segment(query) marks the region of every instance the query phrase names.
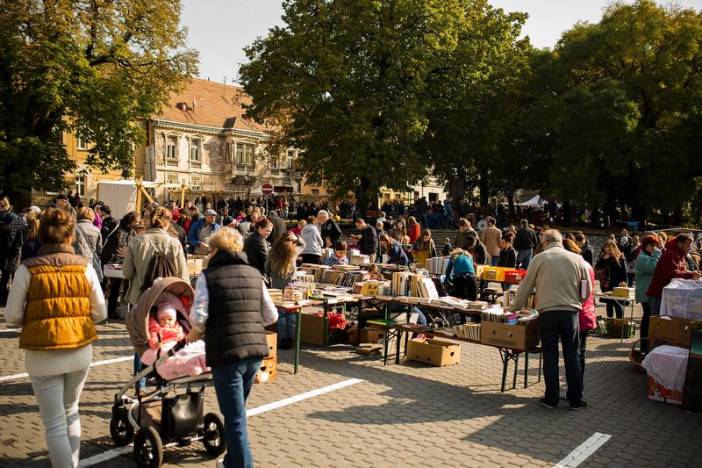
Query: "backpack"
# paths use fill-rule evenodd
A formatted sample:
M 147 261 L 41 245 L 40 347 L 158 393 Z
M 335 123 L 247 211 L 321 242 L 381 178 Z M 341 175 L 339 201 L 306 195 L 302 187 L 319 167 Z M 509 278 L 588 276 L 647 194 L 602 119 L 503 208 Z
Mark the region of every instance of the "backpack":
M 166 256 L 159 252 L 155 252 L 150 261 L 145 275 L 141 290 L 142 293 L 151 287 L 157 278 L 164 278 L 174 276 L 176 275 L 177 269 L 175 264 L 172 258 Z

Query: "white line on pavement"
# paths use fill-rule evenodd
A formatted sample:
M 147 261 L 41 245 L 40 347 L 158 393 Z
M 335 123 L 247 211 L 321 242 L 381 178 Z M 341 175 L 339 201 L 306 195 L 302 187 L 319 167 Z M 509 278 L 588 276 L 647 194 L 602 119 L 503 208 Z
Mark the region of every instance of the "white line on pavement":
M 343 381 L 337 383 L 300 394 L 251 409 L 247 411 L 247 417 L 254 416 L 269 411 L 284 407 L 300 401 L 331 392 L 362 382 L 362 380 L 353 378 Z
M 330 385 L 306 392 L 281 400 L 277 401 L 254 408 L 247 411 L 247 417 L 251 417 L 257 415 L 280 408 L 317 396 L 327 393 L 329 393 L 364 381 L 360 379 L 353 378 Z M 95 465 L 117 457 L 127 453 L 133 449 L 129 446 L 112 449 L 81 461 L 79 466 L 83 468 Z
M 4 333 L 17 332 L 21 331 L 21 328 L 6 328 L 4 329 L 0 329 L 0 333 Z
M 133 359 L 133 355 L 131 356 L 126 356 L 112 359 L 97 361 L 92 363 L 90 367 L 105 365 L 115 363 L 126 361 Z M 4 376 L 0 376 L 0 383 L 13 380 L 23 379 L 28 377 L 28 373 L 19 373 L 21 374 L 16 374 Z
M 99 454 L 86 459 L 80 461 L 79 466 L 82 468 L 92 466 L 112 459 L 122 455 L 128 453 L 133 450 L 132 444 L 129 445 L 108 450 Z
M 612 436 L 610 435 L 597 432 L 590 437 L 572 451 L 564 458 L 556 464 L 554 468 L 573 468 L 577 467 L 609 440 Z

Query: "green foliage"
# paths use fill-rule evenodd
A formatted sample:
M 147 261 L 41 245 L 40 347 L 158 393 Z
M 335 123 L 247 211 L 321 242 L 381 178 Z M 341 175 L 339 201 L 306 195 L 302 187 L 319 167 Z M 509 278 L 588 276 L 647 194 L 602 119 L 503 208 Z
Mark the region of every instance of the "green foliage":
M 155 113 L 171 93 L 196 71 L 197 54 L 184 48 L 186 31 L 178 27 L 180 0 L 154 0 L 147 2 L 136 0 L 57 0 L 38 2 L 31 0 L 0 0 L 0 107 L 0 187 L 12 191 L 62 188 L 64 173 L 75 169 L 75 162 L 69 159 L 62 142 L 63 131 L 70 131 L 93 144 L 86 163 L 101 170 L 121 169 L 128 174 L 132 170 L 134 147 L 143 141 L 144 133 L 139 122 Z
M 254 101 L 248 112 L 259 121 L 268 120 L 280 129 L 274 144 L 294 145 L 302 149 L 301 167 L 312 180 L 323 180 L 341 194 L 354 189 L 361 203 L 374 198 L 381 186 L 402 190 L 424 177 L 430 164 L 428 135 L 439 103 L 449 111 L 450 101 L 469 83 L 483 82 L 492 78 L 490 67 L 481 56 L 493 57 L 502 53 L 502 39 L 489 31 L 497 21 L 504 35 L 504 15 L 489 8 L 484 1 L 452 0 L 387 0 L 383 1 L 333 0 L 300 0 L 284 2 L 284 27 L 275 28 L 247 49 L 248 63 L 240 68 L 241 82 Z M 459 67 L 458 61 L 483 60 L 473 67 Z

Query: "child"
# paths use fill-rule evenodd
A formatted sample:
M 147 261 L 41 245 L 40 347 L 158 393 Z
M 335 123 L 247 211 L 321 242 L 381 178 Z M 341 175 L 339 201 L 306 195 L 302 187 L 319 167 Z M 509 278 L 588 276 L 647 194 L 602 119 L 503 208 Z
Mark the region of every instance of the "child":
M 433 241 L 431 232 L 429 229 L 425 229 L 422 234 L 422 237 L 416 241 L 413 247 L 412 253 L 415 261 L 420 267 L 425 267 L 427 259 L 432 258 L 437 256 L 437 254 L 434 241 Z
M 349 263 L 347 256 L 348 247 L 346 241 L 337 241 L 334 245 L 334 254 L 330 256 L 326 259 L 325 264 L 329 266 L 340 265 L 348 265 Z
M 149 331 L 150 337 L 148 342 L 150 349 L 157 349 L 168 343 L 176 343 L 185 337 L 183 328 L 177 321 L 177 312 L 174 306 L 169 303 L 161 303 L 158 307 L 156 318 L 150 317 L 149 322 Z
M 155 316 L 149 316 L 149 331 L 150 337 L 148 341 L 149 348 L 143 353 L 142 362 L 147 365 L 151 365 L 159 358 L 159 350 L 166 353 L 185 337 L 185 333 L 177 318 L 178 311 L 185 315 L 185 310 L 178 298 L 158 304 Z M 164 379 L 169 380 L 184 376 L 197 376 L 209 370 L 206 364 L 204 344 L 201 340 L 189 344 L 164 361 L 158 366 L 157 371 Z

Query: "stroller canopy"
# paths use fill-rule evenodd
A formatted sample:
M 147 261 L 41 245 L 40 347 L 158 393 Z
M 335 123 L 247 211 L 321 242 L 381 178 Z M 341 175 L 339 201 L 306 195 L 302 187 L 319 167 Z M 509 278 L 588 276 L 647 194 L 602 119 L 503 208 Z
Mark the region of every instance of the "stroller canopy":
M 164 297 L 172 295 L 182 298 L 188 298 L 188 304 L 193 304 L 194 294 L 193 289 L 189 283 L 179 278 L 171 277 L 166 278 L 160 278 L 155 281 L 152 287 L 148 289 L 141 295 L 137 304 L 127 316 L 126 324 L 129 334 L 131 342 L 137 353 L 142 354 L 148 347 L 149 334 L 148 329 L 149 314 L 153 307 L 163 300 Z M 184 328 L 186 332 L 190 330 L 188 314 L 179 314 L 179 321 Z

